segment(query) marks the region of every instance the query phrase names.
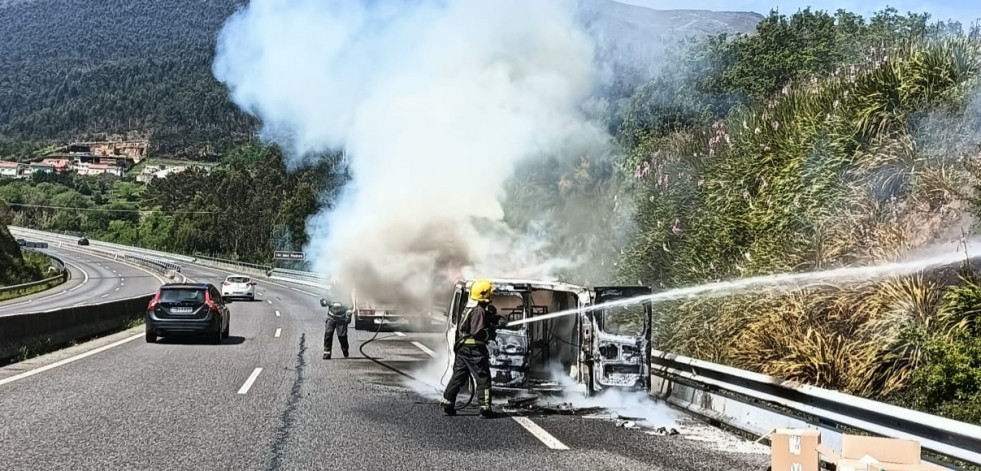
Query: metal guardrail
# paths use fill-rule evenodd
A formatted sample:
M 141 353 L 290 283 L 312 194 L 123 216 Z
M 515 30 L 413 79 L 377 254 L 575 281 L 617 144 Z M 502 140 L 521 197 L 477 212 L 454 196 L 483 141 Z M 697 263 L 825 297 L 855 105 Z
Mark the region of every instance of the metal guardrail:
M 734 427 L 760 435 L 779 427 L 788 427 L 792 423 L 818 424 L 826 429 L 839 431 L 841 425 L 888 437 L 917 440 L 923 448 L 939 455 L 975 465 L 981 465 L 981 426 L 974 425 L 834 391 L 782 380 L 773 377 L 660 351 L 653 351 L 651 374 L 661 379 L 652 382 L 654 391 L 660 390 L 669 401 L 688 410 L 708 416 Z
M 331 282 L 331 277 L 320 273 L 285 269 L 277 268 L 273 268 L 267 272 L 269 276 L 277 276 L 285 278 L 292 278 L 290 277 L 301 279 L 314 280 L 326 282 Z
M 0 286 L 0 293 L 5 293 L 13 291 L 19 291 L 53 282 L 54 281 L 60 279 L 67 281 L 68 273 L 63 262 L 60 258 L 47 254 L 43 254 L 48 257 L 49 257 L 52 263 L 52 268 L 56 269 L 59 274 L 44 279 L 15 285 Z
M 255 269 L 257 270 L 266 271 L 273 269 L 273 267 L 266 265 L 237 261 L 202 255 L 194 255 L 195 258 L 223 264 Z

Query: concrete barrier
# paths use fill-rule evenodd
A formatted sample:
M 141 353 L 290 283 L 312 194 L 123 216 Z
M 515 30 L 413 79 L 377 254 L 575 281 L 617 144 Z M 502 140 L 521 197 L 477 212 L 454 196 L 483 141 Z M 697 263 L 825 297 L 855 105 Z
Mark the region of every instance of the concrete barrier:
M 142 296 L 98 304 L 86 305 L 50 311 L 0 316 L 0 360 L 6 360 L 24 353 L 40 353 L 72 341 L 115 331 L 144 316 L 147 306 L 154 295 Z

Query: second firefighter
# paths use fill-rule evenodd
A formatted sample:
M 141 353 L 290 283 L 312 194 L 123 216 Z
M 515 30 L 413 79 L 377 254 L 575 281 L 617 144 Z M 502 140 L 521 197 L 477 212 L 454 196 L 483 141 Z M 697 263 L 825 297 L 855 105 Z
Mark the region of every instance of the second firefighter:
M 341 302 L 332 302 L 328 305 L 327 301 L 322 299 L 321 305 L 329 308 L 328 309 L 325 325 L 323 359 L 330 359 L 332 354 L 333 337 L 336 331 L 344 358 L 349 358 L 348 327 L 352 319 L 352 313 Z

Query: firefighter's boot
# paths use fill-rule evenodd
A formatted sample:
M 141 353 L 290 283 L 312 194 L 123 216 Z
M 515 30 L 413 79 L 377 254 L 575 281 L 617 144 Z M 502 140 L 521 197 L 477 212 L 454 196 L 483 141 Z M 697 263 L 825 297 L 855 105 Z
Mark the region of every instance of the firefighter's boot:
M 440 400 L 440 405 L 443 410 L 444 415 L 449 416 L 455 416 L 456 414 L 455 406 L 453 402 L 448 401 L 444 398 Z

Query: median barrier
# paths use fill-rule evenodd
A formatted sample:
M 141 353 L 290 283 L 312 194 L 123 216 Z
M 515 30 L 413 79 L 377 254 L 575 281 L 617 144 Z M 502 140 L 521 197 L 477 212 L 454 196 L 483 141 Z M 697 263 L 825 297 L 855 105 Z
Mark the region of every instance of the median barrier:
M 70 342 L 119 330 L 134 320 L 142 318 L 153 295 L 145 295 L 137 297 L 95 304 L 78 306 L 48 311 L 0 316 L 0 360 L 6 360 L 24 354 L 41 353 Z

